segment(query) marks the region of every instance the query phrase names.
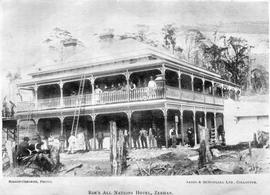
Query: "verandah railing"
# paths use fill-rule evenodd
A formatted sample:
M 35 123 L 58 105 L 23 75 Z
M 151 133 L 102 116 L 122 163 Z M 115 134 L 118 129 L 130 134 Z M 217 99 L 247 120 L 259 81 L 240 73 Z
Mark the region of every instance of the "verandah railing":
M 51 98 L 43 99 L 39 99 L 37 103 L 37 109 L 40 110 L 51 108 L 55 108 L 60 107 L 60 98 L 56 97 L 58 98 Z
M 180 97 L 180 92 L 179 88 L 176 87 L 166 86 L 166 97 L 171 98 L 179 99 Z
M 19 102 L 17 106 L 17 111 L 28 111 L 30 107 L 33 111 L 35 109 L 41 110 L 46 109 L 66 107 L 66 108 L 70 107 L 74 107 L 81 101 L 81 106 L 90 105 L 98 105 L 115 103 L 141 101 L 166 98 L 178 99 L 209 103 L 223 104 L 223 98 L 214 97 L 210 95 L 205 95 L 202 93 L 198 93 L 188 90 L 183 90 L 185 89 L 180 90 L 176 87 L 167 86 L 163 87 L 158 87 L 154 89 L 151 89 L 147 87 L 141 88 L 137 88 L 129 91 L 125 90 L 106 91 L 101 93 L 88 94 L 63 97 L 62 103 L 60 97 L 54 98 L 43 99 L 39 99 L 37 104 L 37 109 L 35 106 L 35 102 Z

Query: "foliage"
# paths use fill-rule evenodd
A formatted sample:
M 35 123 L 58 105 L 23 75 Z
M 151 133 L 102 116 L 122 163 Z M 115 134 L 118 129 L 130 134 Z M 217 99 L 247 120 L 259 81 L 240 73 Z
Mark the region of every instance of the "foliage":
M 207 43 L 206 44 L 207 39 L 206 38 L 199 30 L 195 29 L 190 29 L 185 32 L 185 39 L 186 49 L 185 53 L 188 60 L 189 61 L 197 65 L 199 65 L 201 62 L 199 58 L 199 54 L 206 45 Z
M 235 83 L 241 86 L 245 89 L 247 87 L 247 83 L 249 68 L 249 52 L 250 46 L 246 40 L 239 38 L 230 36 L 228 39 L 224 36 L 219 37 L 219 40 L 223 40 L 223 44 L 219 44 L 207 38 L 200 31 L 195 29 L 192 29 L 186 32 L 186 44 L 188 44 L 187 53 L 189 59 L 193 57 L 193 61 L 197 64 L 202 63 L 204 67 L 214 72 L 218 73 L 225 79 Z M 218 38 L 215 32 L 215 40 Z M 201 54 L 200 59 L 198 54 Z M 195 55 L 191 56 L 193 52 Z
M 10 83 L 11 83 L 17 80 L 21 79 L 21 73 L 18 71 L 14 73 L 10 72 L 8 72 L 7 76 L 6 74 L 6 78 L 8 78 Z
M 172 24 L 169 24 L 165 25 L 162 29 L 162 33 L 164 37 L 164 46 L 169 49 L 172 49 L 173 53 L 175 51 L 176 43 L 176 32 L 177 28 Z
M 259 66 L 252 70 L 251 71 L 251 76 L 250 80 L 251 88 L 251 92 L 260 93 L 268 93 L 268 84 L 269 86 L 268 80 L 269 76 L 268 73 L 263 66 Z
M 226 42 L 226 48 L 223 55 L 224 57 L 223 62 L 225 66 L 225 71 L 231 74 L 230 80 L 235 83 L 241 86 L 245 89 L 246 89 L 249 69 L 249 49 L 250 47 L 246 40 L 239 38 L 233 37 L 231 36 Z

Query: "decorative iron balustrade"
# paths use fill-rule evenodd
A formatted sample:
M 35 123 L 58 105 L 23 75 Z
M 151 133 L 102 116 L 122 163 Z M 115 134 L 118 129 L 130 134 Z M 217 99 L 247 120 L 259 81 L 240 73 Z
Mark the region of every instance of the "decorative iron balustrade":
M 176 99 L 180 99 L 180 92 L 179 88 L 176 87 L 166 86 L 166 97 Z
M 193 101 L 194 99 L 194 92 L 190 90 L 182 89 L 181 92 L 181 98 L 182 100 L 186 100 Z
M 62 107 L 74 107 L 79 105 L 81 100 L 81 105 L 91 105 L 92 103 L 92 94 L 83 94 L 85 95 L 81 95 L 69 96 L 63 97 L 63 103 Z
M 205 103 L 214 104 L 214 97 L 211 95 L 205 95 Z
M 23 102 L 18 102 L 16 106 L 16 111 L 30 111 L 35 109 L 35 103 L 32 101 L 21 101 Z
M 198 92 L 194 92 L 194 101 L 199 102 L 204 102 L 204 98 L 206 96 L 202 93 Z
M 38 99 L 37 104 L 37 109 L 40 110 L 53 108 L 57 108 L 60 107 L 60 98 L 48 98 L 46 99 Z
M 224 104 L 224 98 L 220 97 L 215 97 L 214 102 L 215 100 L 215 104 L 222 105 Z
M 22 111 L 37 110 L 51 109 L 56 108 L 70 108 L 79 106 L 79 103 L 81 106 L 94 105 L 102 105 L 107 104 L 127 102 L 144 101 L 157 99 L 168 98 L 186 100 L 205 103 L 216 104 L 222 105 L 224 102 L 223 98 L 205 94 L 183 89 L 181 91 L 179 88 L 168 86 L 163 87 L 158 87 L 153 89 L 146 87 L 142 88 L 138 88 L 131 90 L 121 90 L 107 91 L 99 93 L 89 94 L 70 96 L 63 97 L 62 102 L 60 97 L 55 98 L 41 99 L 37 100 L 37 106 L 35 106 L 35 102 L 31 101 L 18 102 L 17 107 L 18 112 Z

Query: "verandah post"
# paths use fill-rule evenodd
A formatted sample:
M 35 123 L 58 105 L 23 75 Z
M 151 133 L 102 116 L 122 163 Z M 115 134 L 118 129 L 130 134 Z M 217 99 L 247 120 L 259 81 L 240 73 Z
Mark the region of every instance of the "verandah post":
M 94 115 L 90 115 L 92 116 L 92 121 L 93 133 L 93 137 L 94 141 L 93 139 L 94 145 L 94 150 L 96 150 L 96 137 L 95 126 L 96 114 L 92 114 Z
M 127 85 L 126 84 L 127 90 L 126 89 L 127 95 L 127 100 L 129 103 L 130 99 L 130 88 L 129 84 L 130 74 L 128 71 L 128 69 L 125 74 Z
M 129 141 L 129 149 L 133 148 L 132 147 L 132 140 L 131 125 L 131 119 L 132 111 L 128 111 L 127 113 L 128 121 L 128 127 Z
M 162 112 L 163 110 L 164 118 L 164 122 L 165 136 L 165 140 L 166 148 L 168 148 L 168 129 L 167 125 L 168 127 L 167 122 L 167 109 L 163 109 Z
M 64 107 L 63 93 L 63 83 L 61 79 L 59 83 L 60 91 L 60 107 Z
M 217 123 L 216 119 L 217 121 L 216 112 L 212 113 L 214 114 L 214 124 L 215 138 L 215 142 L 216 144 L 218 140 L 217 129 Z
M 38 86 L 35 82 L 34 91 L 35 97 L 34 95 L 35 99 L 35 110 L 39 109 L 38 108 Z
M 179 91 L 179 98 L 181 99 L 182 98 L 181 94 L 182 94 L 181 79 L 181 72 L 179 69 L 178 73 L 178 77 Z
M 180 111 L 180 126 L 181 134 L 182 146 L 186 145 L 185 144 L 185 139 L 184 141 L 185 136 L 184 136 L 183 121 L 183 112 L 181 108 Z
M 195 106 L 193 109 L 193 122 L 194 134 L 194 138 L 195 140 L 194 141 L 195 145 L 198 144 L 197 141 L 197 133 L 196 128 L 197 130 L 196 119 L 196 115 Z

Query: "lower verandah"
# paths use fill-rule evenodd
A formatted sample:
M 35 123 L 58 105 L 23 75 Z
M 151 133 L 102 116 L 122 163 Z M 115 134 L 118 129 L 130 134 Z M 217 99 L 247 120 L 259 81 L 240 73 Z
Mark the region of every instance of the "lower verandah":
M 103 114 L 99 114 L 94 117 L 94 123 L 91 115 L 80 115 L 77 134 L 83 134 L 85 138 L 85 142 L 89 141 L 91 150 L 98 149 L 98 140 L 93 138 L 97 136 L 98 132 L 103 132 L 104 137 L 103 144 L 103 149 L 109 149 L 110 145 L 110 135 L 109 122 L 114 121 L 116 122 L 118 130 L 127 130 L 128 134 L 127 143 L 129 147 L 134 148 L 134 142 L 141 129 L 144 129 L 148 132 L 151 127 L 153 129 L 154 139 L 154 145 L 151 147 L 157 147 L 157 140 L 163 146 L 170 147 L 172 143 L 170 137 L 170 129 L 174 128 L 176 130 L 177 144 L 187 144 L 193 146 L 200 142 L 199 125 L 204 126 L 206 125 L 214 133 L 213 137 L 218 143 L 222 141 L 220 129 L 223 129 L 223 113 L 204 112 L 196 111 L 195 114 L 190 110 L 184 110 L 181 114 L 179 110 L 168 109 L 164 115 L 164 110 L 157 109 L 153 110 L 135 111 L 129 114 L 124 112 Z M 21 141 L 23 137 L 27 136 L 34 140 L 37 134 L 44 138 L 52 135 L 53 137 L 64 141 L 64 146 L 68 148 L 68 140 L 71 131 L 74 118 L 73 116 L 67 116 L 61 119 L 57 117 L 51 118 L 40 118 L 37 120 L 21 120 L 19 124 L 19 138 Z M 147 147 L 149 147 L 149 137 L 147 137 Z M 191 136 L 188 136 L 188 131 L 192 132 Z M 140 148 L 142 145 L 139 138 Z M 182 141 L 182 133 L 184 139 Z

